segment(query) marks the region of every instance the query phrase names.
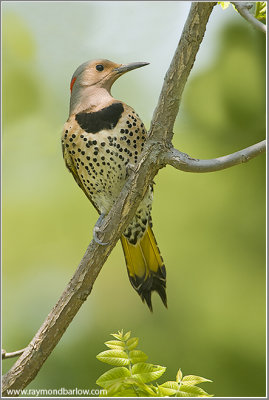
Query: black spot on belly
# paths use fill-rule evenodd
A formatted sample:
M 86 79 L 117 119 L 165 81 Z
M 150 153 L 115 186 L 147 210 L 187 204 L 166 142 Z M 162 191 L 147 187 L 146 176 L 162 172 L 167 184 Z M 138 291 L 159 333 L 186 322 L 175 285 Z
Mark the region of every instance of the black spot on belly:
M 76 114 L 75 118 L 78 123 L 82 129 L 89 133 L 96 133 L 101 130 L 105 130 L 112 129 L 116 126 L 124 110 L 122 103 L 113 103 L 113 104 L 99 111 L 91 113 L 86 113 L 84 112 Z

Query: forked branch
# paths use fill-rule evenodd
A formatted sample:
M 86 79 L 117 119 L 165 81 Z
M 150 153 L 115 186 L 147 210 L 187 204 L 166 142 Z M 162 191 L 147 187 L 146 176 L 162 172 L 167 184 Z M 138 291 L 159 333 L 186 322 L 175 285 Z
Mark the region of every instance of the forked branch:
M 253 15 L 250 13 L 248 3 L 246 2 L 232 2 L 237 10 L 241 16 L 249 22 L 254 27 L 264 33 L 266 33 L 266 26 Z
M 233 166 L 247 162 L 257 156 L 265 152 L 266 148 L 266 142 L 265 140 L 258 143 L 236 152 L 228 155 L 213 159 L 202 160 L 193 158 L 186 154 L 181 152 L 178 150 L 173 148 L 167 151 L 163 155 L 164 164 L 168 164 L 180 170 L 187 172 L 197 172 L 195 173 L 213 172 L 229 168 Z

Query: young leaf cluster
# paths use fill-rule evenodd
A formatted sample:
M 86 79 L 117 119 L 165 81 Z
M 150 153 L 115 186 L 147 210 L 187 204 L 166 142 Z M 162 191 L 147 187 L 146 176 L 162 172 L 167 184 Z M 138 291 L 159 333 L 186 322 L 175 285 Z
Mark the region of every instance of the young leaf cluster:
M 249 3 L 250 7 L 250 12 L 260 21 L 264 23 L 266 23 L 266 16 L 267 2 L 252 2 L 254 3 Z M 232 2 L 226 1 L 219 1 L 218 4 L 221 5 L 222 9 L 224 10 L 228 8 L 231 3 Z M 232 4 L 235 10 L 237 10 L 236 9 L 233 4 Z
M 148 356 L 142 351 L 137 349 L 139 339 L 136 337 L 131 337 L 131 332 L 124 333 L 120 330 L 117 334 L 112 334 L 115 340 L 110 340 L 104 343 L 110 349 L 97 354 L 97 359 L 103 362 L 115 366 L 99 377 L 96 383 L 106 390 L 106 397 L 203 397 L 213 397 L 197 385 L 204 382 L 212 382 L 209 380 L 198 376 L 192 375 L 183 376 L 181 370 L 178 371 L 175 381 L 168 381 L 160 385 L 156 382 L 164 373 L 167 367 L 151 364 L 146 362 Z
M 255 17 L 259 20 L 264 23 L 266 23 L 266 14 L 267 2 L 256 2 L 255 5 L 256 3 Z
M 218 4 L 221 5 L 222 9 L 224 10 L 229 7 L 230 3 L 229 1 L 219 1 Z

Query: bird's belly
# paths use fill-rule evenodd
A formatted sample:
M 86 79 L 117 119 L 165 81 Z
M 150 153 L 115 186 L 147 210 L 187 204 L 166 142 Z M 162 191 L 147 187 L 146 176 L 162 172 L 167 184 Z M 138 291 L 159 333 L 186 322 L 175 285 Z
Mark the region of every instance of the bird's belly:
M 101 213 L 107 213 L 110 209 L 117 198 L 125 182 L 122 178 L 124 178 L 119 174 L 109 174 L 109 180 L 104 178 L 97 175 L 95 180 L 93 184 L 89 189 L 91 199 Z M 109 170 L 108 170 L 103 173 L 106 174 Z
M 108 212 L 121 190 L 126 180 L 127 164 L 137 162 L 129 145 L 124 141 L 125 136 L 115 135 L 106 131 L 101 131 L 97 134 L 83 133 L 72 131 L 72 135 L 68 134 L 63 139 L 64 146 L 68 145 L 68 152 L 71 157 L 81 183 L 97 209 L 102 213 Z

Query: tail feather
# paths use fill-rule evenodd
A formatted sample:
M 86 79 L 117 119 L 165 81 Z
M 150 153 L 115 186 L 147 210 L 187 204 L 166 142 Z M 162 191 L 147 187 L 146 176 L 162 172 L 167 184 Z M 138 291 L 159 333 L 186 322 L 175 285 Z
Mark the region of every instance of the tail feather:
M 156 291 L 159 295 L 167 308 L 166 285 L 166 270 L 155 239 L 154 235 L 150 226 L 148 226 L 142 238 L 138 240 L 136 244 L 131 244 L 123 234 L 121 240 L 126 262 L 129 278 L 132 285 L 140 296 L 143 302 L 145 301 L 152 312 L 151 292 Z

